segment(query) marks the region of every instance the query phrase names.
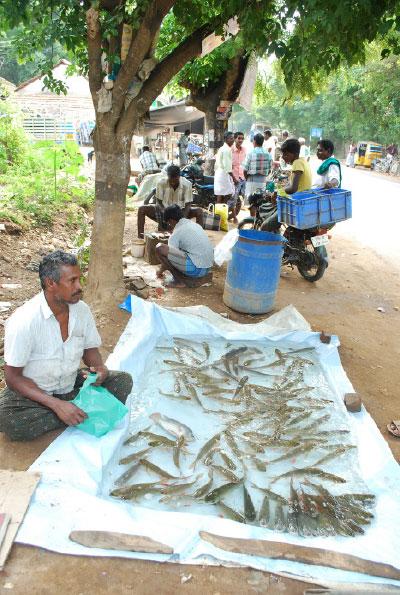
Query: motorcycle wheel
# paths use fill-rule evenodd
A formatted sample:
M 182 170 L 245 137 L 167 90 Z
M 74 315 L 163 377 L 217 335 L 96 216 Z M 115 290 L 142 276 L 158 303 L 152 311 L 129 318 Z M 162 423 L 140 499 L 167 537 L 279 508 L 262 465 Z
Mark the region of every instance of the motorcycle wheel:
M 301 251 L 297 265 L 298 270 L 304 279 L 310 282 L 315 282 L 322 278 L 328 265 L 327 260 L 327 252 L 324 246 L 321 246 L 315 249 L 312 244 L 306 246 L 304 251 Z

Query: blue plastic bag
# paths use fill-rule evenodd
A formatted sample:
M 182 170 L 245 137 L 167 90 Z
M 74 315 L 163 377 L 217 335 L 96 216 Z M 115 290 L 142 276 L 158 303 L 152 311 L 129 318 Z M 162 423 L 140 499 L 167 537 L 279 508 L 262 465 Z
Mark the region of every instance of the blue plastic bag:
M 108 390 L 102 386 L 92 386 L 96 380 L 97 374 L 89 374 L 78 394 L 71 402 L 84 411 L 89 417 L 75 427 L 94 436 L 99 437 L 104 435 L 114 428 L 117 423 L 127 414 L 128 408 L 115 397 Z

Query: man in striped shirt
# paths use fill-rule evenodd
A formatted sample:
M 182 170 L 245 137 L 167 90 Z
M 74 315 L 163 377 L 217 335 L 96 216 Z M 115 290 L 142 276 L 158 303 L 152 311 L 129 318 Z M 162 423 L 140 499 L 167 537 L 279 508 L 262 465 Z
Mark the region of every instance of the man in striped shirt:
M 254 136 L 253 146 L 254 144 L 254 149 L 248 154 L 243 167 L 246 180 L 246 196 L 247 198 L 258 190 L 265 190 L 266 184 L 266 176 L 270 173 L 272 165 L 272 157 L 270 153 L 263 148 L 264 137 L 260 132 Z

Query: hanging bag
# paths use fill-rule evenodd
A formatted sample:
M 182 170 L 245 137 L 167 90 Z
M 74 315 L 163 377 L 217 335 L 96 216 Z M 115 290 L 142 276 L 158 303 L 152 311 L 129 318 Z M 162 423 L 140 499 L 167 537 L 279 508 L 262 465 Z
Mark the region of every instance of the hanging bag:
M 203 220 L 203 225 L 204 229 L 208 230 L 219 231 L 221 223 L 221 216 L 214 213 L 214 205 L 211 203 L 208 208 L 208 210 L 205 214 Z

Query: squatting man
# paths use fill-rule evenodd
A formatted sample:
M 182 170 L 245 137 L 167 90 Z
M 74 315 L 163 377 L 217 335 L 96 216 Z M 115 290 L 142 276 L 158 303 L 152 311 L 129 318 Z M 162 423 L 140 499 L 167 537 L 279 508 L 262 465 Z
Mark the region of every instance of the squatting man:
M 44 257 L 39 265 L 39 275 L 42 291 L 17 309 L 6 322 L 5 333 L 4 371 L 7 386 L 0 394 L 0 430 L 12 440 L 31 440 L 51 430 L 77 425 L 83 422 L 87 416 L 84 411 L 72 403 L 89 372 L 97 373 L 96 384 L 103 386 L 124 404 L 132 388 L 132 378 L 128 373 L 109 371 L 103 362 L 99 349 L 101 342 L 92 314 L 87 304 L 82 301 L 81 272 L 75 256 L 61 251 L 56 251 Z M 87 368 L 83 370 L 79 369 L 82 359 Z

